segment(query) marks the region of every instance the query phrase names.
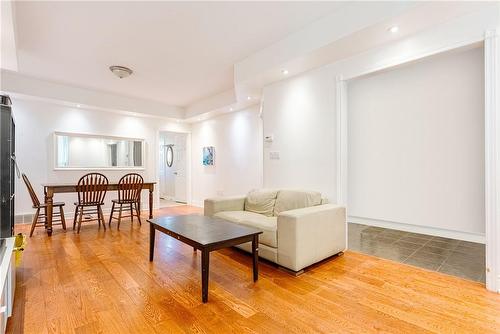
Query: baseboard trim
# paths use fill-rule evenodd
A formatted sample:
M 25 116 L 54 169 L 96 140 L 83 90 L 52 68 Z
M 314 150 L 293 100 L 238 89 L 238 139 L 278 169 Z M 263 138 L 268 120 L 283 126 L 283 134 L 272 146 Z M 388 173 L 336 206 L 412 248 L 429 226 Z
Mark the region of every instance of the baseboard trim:
M 33 217 L 34 213 L 20 213 L 15 215 L 15 224 L 24 224 L 28 223 L 31 224 L 32 222 Z M 190 205 L 202 208 L 204 206 L 202 201 L 193 201 Z M 72 212 L 67 212 L 65 209 L 65 217 L 67 220 L 70 219 L 72 220 L 74 216 L 74 211 Z M 104 214 L 108 214 L 111 212 L 111 208 L 103 208 L 103 212 Z M 141 210 L 141 212 L 146 212 L 150 209 L 146 207 Z
M 24 213 L 22 214 L 18 214 L 14 216 L 14 220 L 15 224 L 18 224 L 31 223 L 33 218 L 33 213 Z M 65 216 L 66 218 L 66 215 Z
M 27 224 L 27 223 L 31 224 L 32 222 L 33 217 L 34 213 L 22 213 L 14 216 L 15 220 L 15 224 Z M 66 210 L 64 216 L 67 221 L 71 220 L 72 223 L 74 216 L 74 211 L 72 212 L 68 212 Z M 109 219 L 109 215 L 111 211 L 111 208 L 103 208 L 103 213 L 105 216 L 105 218 L 106 222 L 108 217 Z M 141 213 L 145 212 L 149 212 L 149 208 L 145 208 L 141 210 Z
M 352 216 L 348 216 L 347 221 L 353 223 L 357 223 L 366 225 L 386 228 L 400 230 L 408 232 L 418 233 L 461 240 L 485 244 L 485 235 L 451 230 L 437 228 L 424 226 L 420 226 L 408 224 L 368 218 Z
M 168 196 L 166 195 L 164 196 L 161 195 L 159 196 L 160 200 L 162 199 L 170 201 L 175 201 L 175 198 L 172 196 Z
M 191 205 L 197 207 L 202 208 L 204 207 L 204 203 L 203 201 L 193 200 L 191 201 Z

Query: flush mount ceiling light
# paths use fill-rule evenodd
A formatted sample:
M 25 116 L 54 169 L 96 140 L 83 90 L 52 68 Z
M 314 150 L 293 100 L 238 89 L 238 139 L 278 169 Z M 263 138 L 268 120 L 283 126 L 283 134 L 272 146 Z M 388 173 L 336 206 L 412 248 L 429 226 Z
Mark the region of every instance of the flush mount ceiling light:
M 392 33 L 397 33 L 399 31 L 399 27 L 396 25 L 391 27 L 387 30 Z
M 134 72 L 129 68 L 122 66 L 110 66 L 109 68 L 111 72 L 121 79 L 129 76 Z

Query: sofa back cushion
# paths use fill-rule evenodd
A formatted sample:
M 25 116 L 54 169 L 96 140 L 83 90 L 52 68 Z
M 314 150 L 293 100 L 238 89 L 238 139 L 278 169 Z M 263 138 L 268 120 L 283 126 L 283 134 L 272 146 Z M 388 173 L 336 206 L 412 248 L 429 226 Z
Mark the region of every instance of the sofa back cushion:
M 245 211 L 248 211 L 261 214 L 267 216 L 273 216 L 274 209 L 277 195 L 278 191 L 272 190 L 260 189 L 262 190 L 253 190 L 249 192 L 245 200 Z
M 288 190 L 280 190 L 277 195 L 276 202 L 274 208 L 274 214 L 276 217 L 280 213 L 284 211 L 303 208 L 318 205 L 322 203 L 321 193 L 312 191 Z

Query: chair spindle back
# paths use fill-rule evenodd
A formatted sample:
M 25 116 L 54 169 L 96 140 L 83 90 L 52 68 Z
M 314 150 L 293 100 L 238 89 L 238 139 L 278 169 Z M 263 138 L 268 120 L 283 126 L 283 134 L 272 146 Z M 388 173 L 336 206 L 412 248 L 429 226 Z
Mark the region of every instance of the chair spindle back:
M 141 191 L 143 187 L 144 181 L 142 176 L 136 173 L 130 173 L 125 175 L 119 180 L 118 189 L 118 197 L 119 201 L 131 201 L 138 202 L 140 199 Z
M 22 177 L 24 182 L 27 188 L 31 198 L 33 205 L 33 207 L 38 207 L 40 206 L 40 202 L 29 180 L 25 174 L 23 172 Z
M 80 178 L 77 185 L 78 199 L 78 204 L 99 204 L 103 202 L 107 191 L 107 187 L 109 182 L 106 176 L 100 173 L 88 173 Z

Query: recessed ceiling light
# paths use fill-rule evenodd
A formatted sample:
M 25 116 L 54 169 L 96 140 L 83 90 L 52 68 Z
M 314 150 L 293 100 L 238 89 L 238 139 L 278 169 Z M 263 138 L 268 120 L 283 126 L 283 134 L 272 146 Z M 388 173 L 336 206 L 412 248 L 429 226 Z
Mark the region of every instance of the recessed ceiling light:
M 79 104 L 77 104 L 77 107 L 80 108 L 82 106 Z
M 134 72 L 129 68 L 122 66 L 118 66 L 114 65 L 116 66 L 111 66 L 109 67 L 110 71 L 121 79 L 129 76 Z
M 233 111 L 233 109 L 234 108 L 230 107 L 230 111 Z
M 280 72 L 284 75 L 287 75 L 289 73 L 287 69 L 284 69 Z
M 248 95 L 247 100 L 251 100 L 251 96 L 249 96 Z
M 399 31 L 399 27 L 397 26 L 393 26 L 388 29 L 391 33 L 397 33 Z

